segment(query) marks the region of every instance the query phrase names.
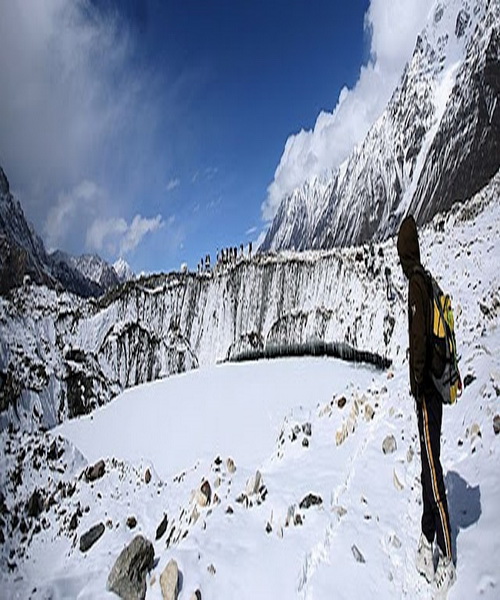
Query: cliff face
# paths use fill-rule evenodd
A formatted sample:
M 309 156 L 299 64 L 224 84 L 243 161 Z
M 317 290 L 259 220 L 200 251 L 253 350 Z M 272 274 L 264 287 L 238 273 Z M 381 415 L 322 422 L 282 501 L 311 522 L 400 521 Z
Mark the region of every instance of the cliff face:
M 123 388 L 194 368 L 231 360 L 272 347 L 302 346 L 308 344 L 337 342 L 381 355 L 398 355 L 393 345 L 393 332 L 405 324 L 402 310 L 394 311 L 387 298 L 386 265 L 396 263 L 395 249 L 386 245 L 373 249 L 366 248 L 299 255 L 294 254 L 256 258 L 209 274 L 170 274 L 129 283 L 100 301 L 85 301 L 70 295 L 34 286 L 18 290 L 0 303 L 0 368 L 3 380 L 1 399 L 4 425 L 10 420 L 28 420 L 35 414 L 35 422 L 48 427 L 66 418 L 87 412 L 106 401 Z

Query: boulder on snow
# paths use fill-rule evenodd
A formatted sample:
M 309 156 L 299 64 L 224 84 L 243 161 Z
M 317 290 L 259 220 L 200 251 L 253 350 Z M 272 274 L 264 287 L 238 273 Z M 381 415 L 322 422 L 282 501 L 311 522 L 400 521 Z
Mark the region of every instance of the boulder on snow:
M 321 497 L 319 495 L 315 495 L 315 494 L 310 493 L 300 502 L 299 507 L 302 509 L 307 509 L 315 505 L 321 505 L 323 501 Z
M 196 494 L 196 502 L 200 507 L 204 507 L 208 506 L 211 502 L 212 496 L 212 491 L 209 482 L 205 480 L 197 491 Z
M 396 440 L 393 435 L 388 435 L 384 440 L 382 445 L 382 449 L 384 454 L 391 454 L 395 452 L 397 448 L 397 445 Z
M 168 515 L 164 513 L 164 516 L 156 531 L 156 535 L 155 539 L 158 540 L 163 536 L 167 528 L 168 524 Z
M 151 472 L 149 468 L 147 468 L 144 475 L 144 480 L 146 484 L 149 484 L 151 480 L 152 477 Z
M 105 463 L 102 459 L 95 464 L 86 468 L 84 475 L 86 481 L 89 482 L 95 481 L 103 476 L 105 472 Z
M 346 404 L 347 401 L 345 397 L 343 396 L 339 398 L 337 402 L 338 408 L 342 409 Z
M 233 459 L 232 458 L 228 458 L 226 463 L 227 469 L 230 474 L 234 474 L 236 470 L 236 466 Z
M 80 537 L 80 548 L 81 552 L 85 552 L 89 550 L 98 540 L 103 534 L 105 530 L 105 525 L 101 522 L 93 527 Z
M 114 564 L 108 577 L 107 584 L 107 589 L 115 593 L 122 599 L 127 600 L 144 599 L 146 594 L 146 574 L 153 568 L 154 560 L 154 549 L 152 543 L 142 536 L 138 535 L 131 542 L 128 546 L 123 549 Z
M 500 432 L 500 415 L 497 414 L 493 419 L 493 427 L 495 435 L 498 435 Z
M 175 560 L 171 559 L 160 576 L 160 584 L 163 600 L 177 600 L 180 586 L 180 578 L 178 566 Z
M 262 476 L 259 470 L 257 470 L 254 476 L 253 476 L 247 481 L 246 488 L 246 492 L 247 496 L 255 495 L 259 490 L 261 486 L 262 480 Z

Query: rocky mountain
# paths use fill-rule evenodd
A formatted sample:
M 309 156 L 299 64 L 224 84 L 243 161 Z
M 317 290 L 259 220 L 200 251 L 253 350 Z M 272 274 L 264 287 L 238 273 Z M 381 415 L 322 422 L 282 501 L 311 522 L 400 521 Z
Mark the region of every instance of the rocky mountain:
M 11 195 L 8 179 L 0 166 L 0 293 L 4 293 L 10 289 L 22 285 L 27 275 L 35 283 L 48 285 L 53 287 L 56 281 L 51 272 L 49 265 L 49 260 L 42 241 L 25 219 L 21 204 Z
M 135 278 L 135 275 L 130 266 L 123 258 L 119 258 L 113 265 L 113 268 L 119 279 L 120 283 L 125 283 L 123 282 L 129 281 Z
M 105 403 L 125 388 L 194 368 L 231 360 L 281 355 L 333 352 L 337 355 L 379 362 L 384 358 L 400 364 L 405 360 L 405 350 L 398 341 L 405 337 L 407 324 L 404 290 L 406 286 L 398 261 L 393 238 L 383 243 L 326 251 L 245 257 L 233 265 L 219 265 L 213 272 L 156 275 L 128 282 L 98 300 L 87 300 L 40 286 L 21 287 L 0 300 L 0 430 L 12 422 L 28 427 L 49 427 Z M 498 310 L 498 290 L 487 289 L 478 269 L 473 283 L 468 275 L 454 274 L 447 257 L 466 256 L 472 243 L 481 245 L 481 271 L 495 259 L 500 227 L 500 173 L 469 202 L 458 206 L 446 216 L 438 215 L 421 233 L 423 262 L 432 268 L 438 256 L 441 261 L 436 277 L 445 277 L 445 288 L 453 284 L 456 277 L 475 287 L 474 296 L 467 292 L 466 321 L 474 328 L 483 322 L 485 316 Z
M 120 279 L 114 269 L 98 256 L 90 255 L 74 257 L 60 251 L 48 254 L 41 239 L 26 219 L 20 202 L 11 194 L 8 179 L 0 166 L 0 294 L 3 294 L 28 282 L 68 291 L 82 297 L 98 297 L 108 290 L 120 284 Z
M 106 261 L 97 255 L 93 254 L 86 254 L 76 257 L 70 255 L 61 251 L 56 251 L 50 255 L 51 261 L 59 263 L 63 263 L 80 274 L 86 279 L 97 284 L 97 293 L 92 295 L 99 295 L 108 290 L 120 284 L 121 280 L 113 266 L 109 265 Z
M 261 251 L 284 249 L 323 249 L 385 239 L 394 233 L 405 214 L 411 210 L 420 225 L 428 221 L 437 213 L 472 196 L 489 182 L 500 166 L 500 3 L 496 0 L 451 0 L 437 2 L 426 27 L 418 37 L 413 54 L 385 111 L 370 130 L 364 141 L 334 175 L 309 181 L 284 199 L 261 247 Z

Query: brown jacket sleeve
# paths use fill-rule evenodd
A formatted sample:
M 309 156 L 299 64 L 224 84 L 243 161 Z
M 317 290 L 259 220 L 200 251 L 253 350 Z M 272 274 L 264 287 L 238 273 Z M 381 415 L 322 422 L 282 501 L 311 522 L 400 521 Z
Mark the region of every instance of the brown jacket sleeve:
M 413 396 L 418 400 L 424 391 L 425 386 L 427 361 L 427 335 L 428 329 L 427 324 L 429 316 L 428 297 L 423 277 L 419 276 L 414 276 L 410 279 L 409 286 L 409 331 L 410 353 L 410 383 Z

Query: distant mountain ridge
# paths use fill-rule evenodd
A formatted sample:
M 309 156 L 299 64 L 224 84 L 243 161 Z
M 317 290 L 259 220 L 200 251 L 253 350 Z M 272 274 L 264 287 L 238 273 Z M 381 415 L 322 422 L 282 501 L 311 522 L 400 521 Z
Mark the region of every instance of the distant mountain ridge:
M 0 166 L 0 294 L 4 294 L 13 288 L 21 286 L 27 281 L 53 288 L 63 289 L 82 297 L 99 297 L 105 292 L 131 277 L 134 273 L 123 268 L 119 276 L 114 268 L 97 255 L 85 255 L 75 257 L 58 250 L 48 255 L 41 239 L 26 219 L 20 203 L 11 193 L 9 183 L 6 174 Z
M 261 247 L 261 251 L 291 249 L 325 249 L 385 239 L 394 233 L 405 214 L 411 211 L 420 225 L 427 222 L 437 213 L 448 209 L 455 201 L 470 198 L 490 181 L 500 166 L 500 3 L 496 0 L 451 0 L 436 3 L 426 27 L 418 37 L 414 52 L 385 111 L 372 127 L 363 142 L 333 176 L 310 180 L 284 198 Z

